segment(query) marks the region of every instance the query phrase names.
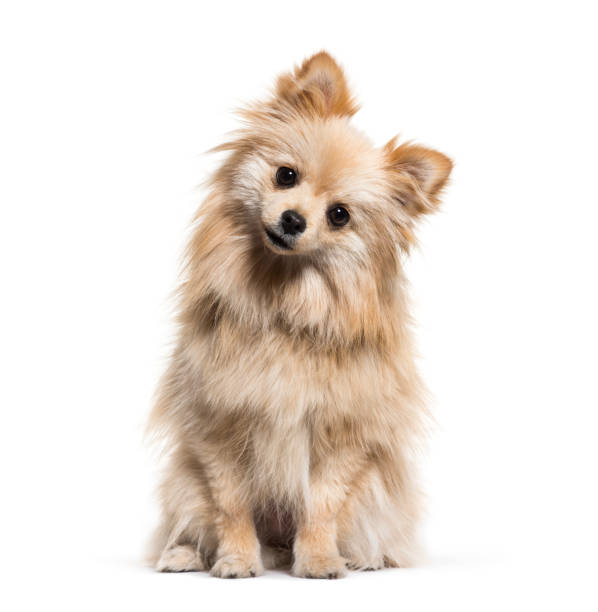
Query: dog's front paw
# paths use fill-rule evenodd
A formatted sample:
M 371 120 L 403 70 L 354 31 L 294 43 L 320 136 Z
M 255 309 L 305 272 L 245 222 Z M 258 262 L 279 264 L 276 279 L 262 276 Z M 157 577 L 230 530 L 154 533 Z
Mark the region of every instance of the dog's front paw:
M 254 577 L 263 574 L 263 566 L 259 557 L 248 556 L 239 554 L 221 556 L 212 567 L 210 571 L 212 576 L 223 578 L 237 578 Z
M 318 578 L 335 579 L 344 577 L 347 572 L 345 559 L 339 556 L 324 556 L 315 555 L 311 556 L 303 556 L 296 559 L 292 569 L 292 571 L 295 576 L 307 578 Z

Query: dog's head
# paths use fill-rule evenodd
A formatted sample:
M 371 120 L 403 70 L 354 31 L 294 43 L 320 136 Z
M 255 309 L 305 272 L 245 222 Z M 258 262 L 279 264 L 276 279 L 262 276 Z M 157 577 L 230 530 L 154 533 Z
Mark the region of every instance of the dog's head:
M 241 205 L 239 223 L 248 224 L 256 238 L 275 254 L 284 257 L 303 256 L 344 261 L 370 262 L 374 254 L 397 252 L 397 247 L 407 248 L 412 239 L 412 224 L 419 215 L 433 211 L 452 168 L 452 162 L 441 153 L 408 143 L 397 145 L 395 138 L 381 148 L 376 147 L 349 123 L 357 109 L 341 69 L 327 53 L 321 52 L 308 59 L 296 71 L 279 77 L 273 99 L 244 110 L 246 126 L 237 140 L 222 147 L 234 151 L 220 176 Z

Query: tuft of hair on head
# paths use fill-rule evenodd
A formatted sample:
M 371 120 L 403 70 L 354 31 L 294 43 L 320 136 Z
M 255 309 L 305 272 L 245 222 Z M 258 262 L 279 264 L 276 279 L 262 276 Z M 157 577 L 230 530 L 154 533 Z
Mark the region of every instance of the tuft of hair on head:
M 385 145 L 384 149 L 393 197 L 414 217 L 436 211 L 439 203 L 442 190 L 446 185 L 453 166 L 451 159 L 439 152 L 425 147 L 407 142 L 397 146 L 397 136 Z
M 350 91 L 343 71 L 331 55 L 323 50 L 307 59 L 292 72 L 281 75 L 278 79 L 276 87 L 276 95 L 277 99 L 301 112 L 320 117 L 341 116 L 349 117 L 356 113 L 359 108 Z

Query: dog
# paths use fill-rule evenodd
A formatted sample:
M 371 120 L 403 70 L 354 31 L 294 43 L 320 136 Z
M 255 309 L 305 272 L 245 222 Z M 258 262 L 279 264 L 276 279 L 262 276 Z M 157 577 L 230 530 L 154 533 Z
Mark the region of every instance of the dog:
M 340 578 L 350 569 L 361 570 L 412 565 L 421 498 L 415 464 L 427 423 L 422 384 L 416 370 L 403 263 L 413 243 L 417 219 L 436 210 L 453 163 L 439 152 L 395 139 L 377 148 L 349 123 L 358 108 L 341 68 L 327 52 L 319 52 L 279 79 L 270 98 L 242 109 L 243 127 L 216 150 L 224 152 L 224 161 L 211 178 L 206 199 L 200 207 L 187 251 L 179 302 L 178 341 L 159 388 L 148 428 L 167 448 L 167 463 L 160 491 L 163 515 L 152 545 L 151 560 L 160 572 L 205 571 L 222 578 L 258 576 L 267 568 L 288 565 L 295 577 Z

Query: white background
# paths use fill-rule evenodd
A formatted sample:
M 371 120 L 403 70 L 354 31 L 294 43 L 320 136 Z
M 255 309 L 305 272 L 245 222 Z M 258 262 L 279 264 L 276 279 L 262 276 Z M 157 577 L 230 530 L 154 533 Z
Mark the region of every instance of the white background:
M 591 2 L 349 2 L 197 2 L 3 2 L 0 9 L 1 387 L 1 572 L 3 609 L 142 610 L 325 609 L 478 610 L 597 609 L 597 323 L 596 269 L 598 258 L 596 19 Z M 202 196 L 196 188 L 216 162 L 203 154 L 236 125 L 231 109 L 264 93 L 276 75 L 323 47 L 343 64 L 363 107 L 354 121 L 380 145 L 397 132 L 450 154 L 457 164 L 442 212 L 420 227 L 421 249 L 410 262 L 422 371 L 433 393 L 438 426 L 424 464 L 430 511 L 422 533 L 430 555 L 422 568 L 355 574 L 343 581 L 305 581 L 274 572 L 255 580 L 219 581 L 204 574 L 158 575 L 141 565 L 144 544 L 155 520 L 156 460 L 142 444 L 142 431 L 173 334 L 171 296 L 191 216 Z

